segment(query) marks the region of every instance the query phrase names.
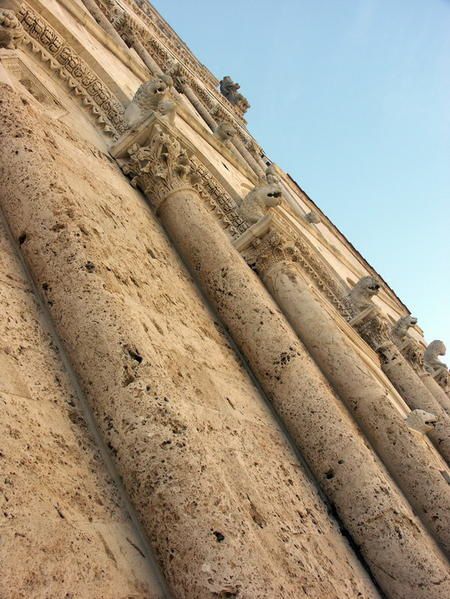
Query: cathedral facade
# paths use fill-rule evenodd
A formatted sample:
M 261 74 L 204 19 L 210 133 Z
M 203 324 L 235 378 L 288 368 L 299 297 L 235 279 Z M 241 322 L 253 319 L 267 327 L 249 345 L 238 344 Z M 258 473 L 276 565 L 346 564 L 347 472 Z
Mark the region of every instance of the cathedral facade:
M 195 56 L 147 0 L 2 0 L 0 11 L 0 291 L 3 309 L 0 321 L 0 503 L 0 598 L 5 599 L 203 599 L 226 598 L 253 599 L 448 599 L 450 595 L 450 395 L 444 343 L 438 339 L 426 346 L 421 329 L 402 301 L 280 165 L 274 164 L 247 129 L 251 106 L 232 74 L 216 78 Z

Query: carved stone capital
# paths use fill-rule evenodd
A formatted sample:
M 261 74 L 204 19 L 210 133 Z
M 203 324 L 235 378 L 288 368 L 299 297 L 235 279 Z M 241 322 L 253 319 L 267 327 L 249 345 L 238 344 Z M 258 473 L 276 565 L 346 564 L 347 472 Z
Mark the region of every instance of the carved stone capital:
M 374 351 L 378 353 L 381 359 L 386 362 L 392 360 L 399 352 L 390 335 L 390 326 L 387 320 L 376 306 L 373 304 L 358 313 L 350 322 L 353 327 Z
M 299 257 L 298 250 L 293 242 L 284 238 L 280 232 L 275 229 L 272 229 L 261 238 L 255 238 L 243 252 L 243 255 L 249 265 L 263 277 L 275 264 L 282 262 L 299 262 Z
M 233 237 L 238 237 L 248 228 L 238 213 L 236 203 L 202 161 L 202 156 L 198 149 L 166 118 L 154 111 L 149 117 L 125 133 L 109 151 L 115 157 L 125 173 L 131 178 L 132 185 L 142 190 L 157 210 L 170 193 L 182 189 L 193 189 L 202 199 L 209 210 L 215 214 L 224 229 Z
M 170 132 L 162 128 L 157 122 L 152 129 L 152 135 L 143 146 L 136 142 L 127 149 L 128 159 L 120 160 L 121 167 L 125 174 L 131 178 L 131 184 L 141 189 L 152 201 L 155 209 L 158 210 L 162 203 L 171 193 L 184 189 L 193 189 L 194 185 L 199 182 L 200 178 L 197 171 L 198 165 L 195 160 L 182 146 L 177 138 Z
M 7 9 L 0 8 L 0 48 L 15 49 L 19 46 L 25 36 L 23 28 L 14 11 Z

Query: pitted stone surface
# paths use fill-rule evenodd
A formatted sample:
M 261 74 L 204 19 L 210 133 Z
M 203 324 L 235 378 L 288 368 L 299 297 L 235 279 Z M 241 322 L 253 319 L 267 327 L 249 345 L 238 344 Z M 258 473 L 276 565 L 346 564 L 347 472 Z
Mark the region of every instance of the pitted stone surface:
M 0 221 L 0 299 L 2 310 L 0 329 L 0 556 L 1 569 L 0 594 L 2 599 L 84 597 L 156 599 L 162 597 L 140 551 L 140 543 L 123 509 L 117 490 L 106 474 L 104 465 L 88 433 L 83 415 L 77 404 L 74 391 L 30 286 Z
M 299 448 L 322 488 L 333 504 L 367 561 L 384 592 L 393 598 L 402 599 L 406 596 L 427 599 L 433 596 L 443 599 L 450 590 L 450 581 L 447 561 L 415 516 L 409 505 L 377 459 L 347 412 L 338 401 L 317 367 L 261 284 L 243 261 L 194 191 L 180 190 L 169 195 L 159 210 L 161 220 L 179 251 L 198 278 L 199 283 L 227 327 Z
M 377 593 L 329 516 L 312 483 L 307 478 L 263 401 L 173 250 L 142 199 L 105 155 L 73 138 L 65 129 L 51 126 L 4 89 L 1 126 L 3 208 L 16 238 L 24 239 L 20 247 L 43 293 L 126 487 L 152 543 L 164 573 L 177 597 L 201 598 L 226 596 L 253 599 L 271 597 L 340 598 L 377 597 Z

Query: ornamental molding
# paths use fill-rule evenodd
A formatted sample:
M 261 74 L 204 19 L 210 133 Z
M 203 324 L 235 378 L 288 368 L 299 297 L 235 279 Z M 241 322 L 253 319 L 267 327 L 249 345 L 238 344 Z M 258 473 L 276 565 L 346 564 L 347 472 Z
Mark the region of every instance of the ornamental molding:
M 79 98 L 84 108 L 93 115 L 97 123 L 105 133 L 114 137 L 121 133 L 125 130 L 124 109 L 121 103 L 89 66 L 55 29 L 40 15 L 24 3 L 16 14 L 18 20 L 21 24 L 25 33 L 22 43 L 26 47 L 42 61 L 48 69 L 62 80 L 75 96 Z
M 307 239 L 300 231 L 296 229 L 280 215 L 279 211 L 273 211 L 271 215 L 270 231 L 262 237 L 258 234 L 242 249 L 242 254 L 249 265 L 263 278 L 265 273 L 277 263 L 281 261 L 289 261 L 294 263 L 327 301 L 349 322 L 353 316 L 348 305 L 344 299 L 345 293 L 345 287 Z M 235 246 L 238 247 L 239 240 L 235 240 Z
M 116 158 L 123 171 L 130 179 L 133 186 L 142 190 L 157 213 L 161 209 L 163 202 L 172 194 L 181 190 L 194 191 L 201 197 L 209 210 L 215 214 L 224 230 L 232 237 L 237 237 L 246 230 L 247 226 L 237 212 L 236 203 L 202 161 L 202 157 L 190 141 L 172 126 L 166 117 L 154 113 L 138 126 L 125 133 L 110 150 L 111 155 Z
M 181 62 L 186 71 L 186 75 L 189 84 L 208 109 L 212 109 L 216 103 L 221 104 L 227 112 L 232 114 L 241 126 L 246 124 L 241 108 L 229 102 L 218 90 L 219 80 L 215 78 L 211 72 L 198 61 L 187 47 L 160 16 L 151 5 L 144 1 L 122 0 L 123 5 L 128 7 L 131 12 L 118 20 L 117 15 L 123 9 L 113 0 L 101 0 L 99 4 L 112 24 L 124 38 L 129 40 L 136 35 L 152 56 L 156 57 L 156 61 L 163 72 L 168 72 L 169 64 L 175 60 Z

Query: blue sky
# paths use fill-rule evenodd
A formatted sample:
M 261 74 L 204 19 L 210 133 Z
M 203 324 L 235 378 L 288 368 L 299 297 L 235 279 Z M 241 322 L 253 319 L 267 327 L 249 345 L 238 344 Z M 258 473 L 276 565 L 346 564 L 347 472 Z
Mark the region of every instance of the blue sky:
M 242 92 L 252 104 L 247 116 L 249 129 L 270 157 L 293 177 L 384 278 L 418 319 L 428 341 L 438 337 L 447 343 L 450 363 L 450 56 L 450 0 L 279 0 L 206 1 L 152 0 L 155 7 L 210 70 L 218 77 L 227 74 L 240 83 Z

